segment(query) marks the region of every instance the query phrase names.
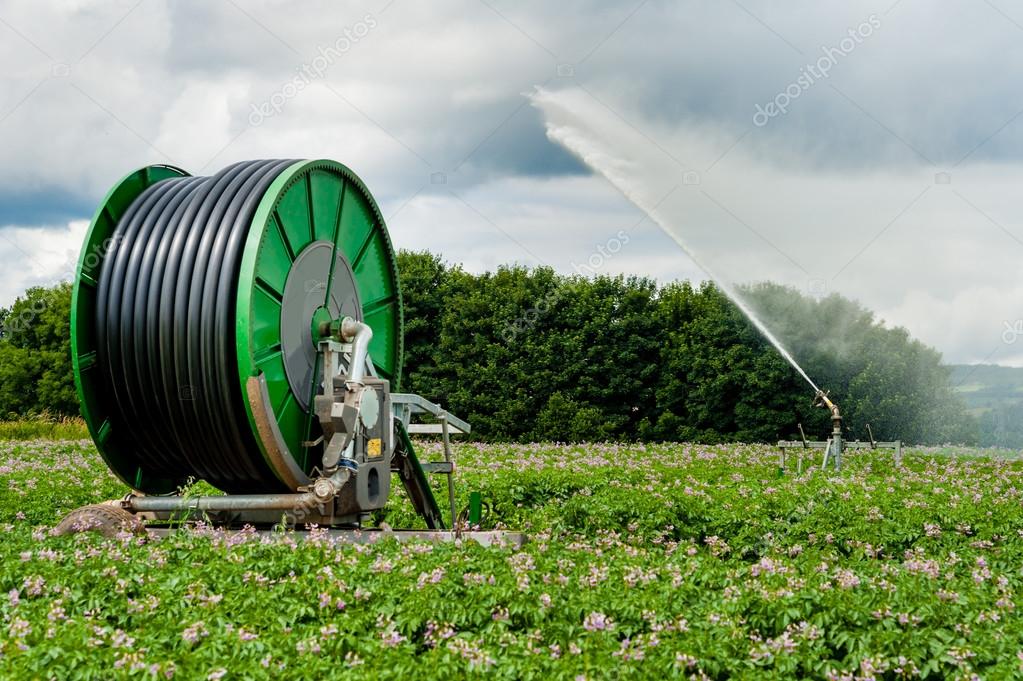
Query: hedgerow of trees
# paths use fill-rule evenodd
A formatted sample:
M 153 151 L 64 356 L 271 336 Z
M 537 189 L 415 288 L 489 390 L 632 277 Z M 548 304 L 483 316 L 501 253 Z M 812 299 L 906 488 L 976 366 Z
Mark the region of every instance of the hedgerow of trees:
M 811 405 L 812 390 L 724 295 L 712 284 L 671 283 L 661 286 L 646 278 L 561 276 L 549 268 L 502 267 L 493 273 L 471 274 L 427 252 L 401 252 L 399 259 L 405 308 L 405 371 L 402 390 L 424 395 L 471 422 L 475 437 L 492 440 L 594 441 L 598 440 L 769 441 L 793 436 L 798 422 L 818 438 L 829 430 L 828 413 Z M 862 306 L 834 294 L 819 301 L 769 283 L 745 290 L 745 296 L 776 331 L 819 384 L 829 389 L 842 408 L 851 437 L 866 437 L 867 422 L 878 439 L 897 438 L 916 443 L 975 442 L 976 424 L 953 393 L 939 353 L 909 337 L 905 329 L 884 327 Z M 0 415 L 19 416 L 42 413 L 77 414 L 68 345 L 70 284 L 31 289 L 8 310 L 0 310 Z
M 37 287 L 30 289 L 10 307 L 0 310 L 0 416 L 13 417 L 47 413 L 55 415 L 78 415 L 78 403 L 73 383 L 69 344 L 69 327 L 71 288 L 70 283 L 62 283 L 50 288 Z
M 794 435 L 801 422 L 809 435 L 821 437 L 830 429 L 828 412 L 811 406 L 813 391 L 715 285 L 677 282 L 658 287 L 652 280 L 634 277 L 565 277 L 545 268 L 504 267 L 479 276 L 445 264 L 436 254 L 403 252 L 399 257 L 406 319 L 406 367 L 403 388 L 438 401 L 473 424 L 475 434 L 493 440 L 597 440 L 770 441 Z M 867 309 L 834 293 L 818 301 L 781 286 L 766 284 L 744 290 L 745 297 L 778 332 L 811 376 L 840 403 L 851 436 L 866 438 L 867 422 L 878 439 L 898 438 L 915 443 L 976 442 L 976 425 L 952 390 L 940 353 L 911 338 L 904 329 L 884 327 Z

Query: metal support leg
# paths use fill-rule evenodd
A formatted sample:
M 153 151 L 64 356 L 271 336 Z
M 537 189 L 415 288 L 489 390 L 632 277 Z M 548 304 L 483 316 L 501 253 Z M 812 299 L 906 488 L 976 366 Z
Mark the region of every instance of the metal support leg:
M 455 524 L 457 520 L 457 515 L 455 497 L 453 476 L 454 472 L 452 454 L 450 446 L 447 412 L 444 412 L 441 416 L 441 426 L 443 443 L 444 447 L 445 461 L 452 465 L 451 469 L 447 476 L 447 482 L 451 524 L 452 529 L 456 529 Z

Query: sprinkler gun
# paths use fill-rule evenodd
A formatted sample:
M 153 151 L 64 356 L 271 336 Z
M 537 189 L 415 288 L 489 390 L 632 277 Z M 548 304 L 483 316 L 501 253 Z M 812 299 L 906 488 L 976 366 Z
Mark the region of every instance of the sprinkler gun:
M 841 456 L 843 448 L 842 419 L 838 406 L 830 399 L 828 394 L 823 390 L 818 390 L 814 399 L 814 405 L 824 407 L 830 410 L 833 427 L 832 433 L 830 454 L 836 469 L 840 468 L 841 462 Z
M 831 401 L 828 393 L 823 390 L 818 390 L 814 400 L 814 406 L 819 406 L 828 408 L 831 411 L 833 424 L 837 427 L 841 425 L 842 419 L 838 406 Z
M 779 470 L 782 475 L 785 469 L 786 453 L 791 450 L 800 450 L 798 473 L 802 475 L 802 456 L 808 449 L 824 451 L 821 467 L 822 472 L 828 470 L 829 464 L 836 472 L 841 469 L 843 455 L 846 450 L 893 450 L 895 466 L 902 466 L 902 442 L 898 440 L 882 442 L 875 440 L 873 432 L 867 423 L 866 428 L 870 438 L 869 442 L 847 441 L 843 438 L 843 420 L 839 408 L 830 398 L 828 393 L 815 387 L 816 391 L 812 406 L 826 408 L 830 411 L 833 428 L 831 435 L 826 441 L 808 441 L 800 423 L 799 429 L 801 440 L 782 440 L 778 443 L 781 455 Z

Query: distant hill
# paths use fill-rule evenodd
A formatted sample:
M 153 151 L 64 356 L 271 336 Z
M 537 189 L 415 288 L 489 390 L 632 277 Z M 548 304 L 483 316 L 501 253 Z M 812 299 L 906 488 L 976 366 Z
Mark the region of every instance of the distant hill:
M 1002 366 L 993 364 L 978 364 L 974 365 L 950 365 L 951 373 L 951 383 L 958 394 L 962 396 L 971 410 L 992 408 L 1006 401 L 1018 402 L 1023 400 L 1023 368 Z
M 1023 368 L 986 364 L 970 365 L 951 365 L 951 382 L 957 394 L 963 398 L 970 413 L 977 417 L 980 427 L 980 444 L 984 446 L 997 446 L 1018 449 L 1023 447 Z

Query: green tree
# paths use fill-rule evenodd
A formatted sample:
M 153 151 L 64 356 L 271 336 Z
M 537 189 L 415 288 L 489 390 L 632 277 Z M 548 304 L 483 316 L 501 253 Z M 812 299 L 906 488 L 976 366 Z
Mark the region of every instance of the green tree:
M 45 412 L 55 415 L 77 415 L 79 411 L 71 366 L 69 332 L 71 284 L 64 282 L 52 287 L 32 287 L 0 316 L 3 322 L 0 344 L 0 415 L 22 415 Z
M 744 294 L 758 314 L 788 345 L 788 349 L 821 387 L 829 389 L 842 411 L 851 436 L 866 438 L 868 423 L 877 439 L 901 439 L 916 443 L 976 442 L 978 424 L 966 411 L 965 406 L 951 389 L 949 369 L 943 365 L 940 353 L 912 338 L 903 327 L 888 328 L 860 304 L 835 294 L 817 300 L 801 295 L 798 291 L 775 284 L 763 284 L 745 289 Z
M 812 390 L 731 301 L 713 284 L 671 283 L 661 287 L 644 277 L 562 277 L 549 268 L 500 267 L 494 272 L 473 275 L 429 252 L 401 252 L 398 257 L 405 308 L 405 372 L 401 389 L 422 394 L 470 421 L 477 437 L 495 440 L 614 440 L 767 441 L 793 436 L 799 422 L 813 438 L 829 431 L 828 412 L 811 406 Z M 828 389 L 843 411 L 849 437 L 865 437 L 868 422 L 879 439 L 898 438 L 917 443 L 974 442 L 978 425 L 953 393 L 939 353 L 912 338 L 903 328 L 888 328 L 857 303 L 833 294 L 818 301 L 783 286 L 764 284 L 744 289 L 743 294 L 818 384 Z M 48 288 L 31 288 L 8 309 L 0 310 L 0 416 L 37 413 L 74 414 L 78 412 L 72 378 L 68 328 L 71 288 L 67 283 Z M 987 415 L 987 428 L 1010 437 L 1009 414 Z
M 804 416 L 813 417 L 800 405 L 809 403 L 805 394 L 801 394 L 792 369 L 728 299 L 714 285 L 706 284 L 697 289 L 685 282 L 665 286 L 660 293 L 660 311 L 663 319 L 664 339 L 659 364 L 662 368 L 658 389 L 658 405 L 662 410 L 645 430 L 645 436 L 660 439 L 680 439 L 710 442 L 731 439 L 760 441 L 776 439 Z

